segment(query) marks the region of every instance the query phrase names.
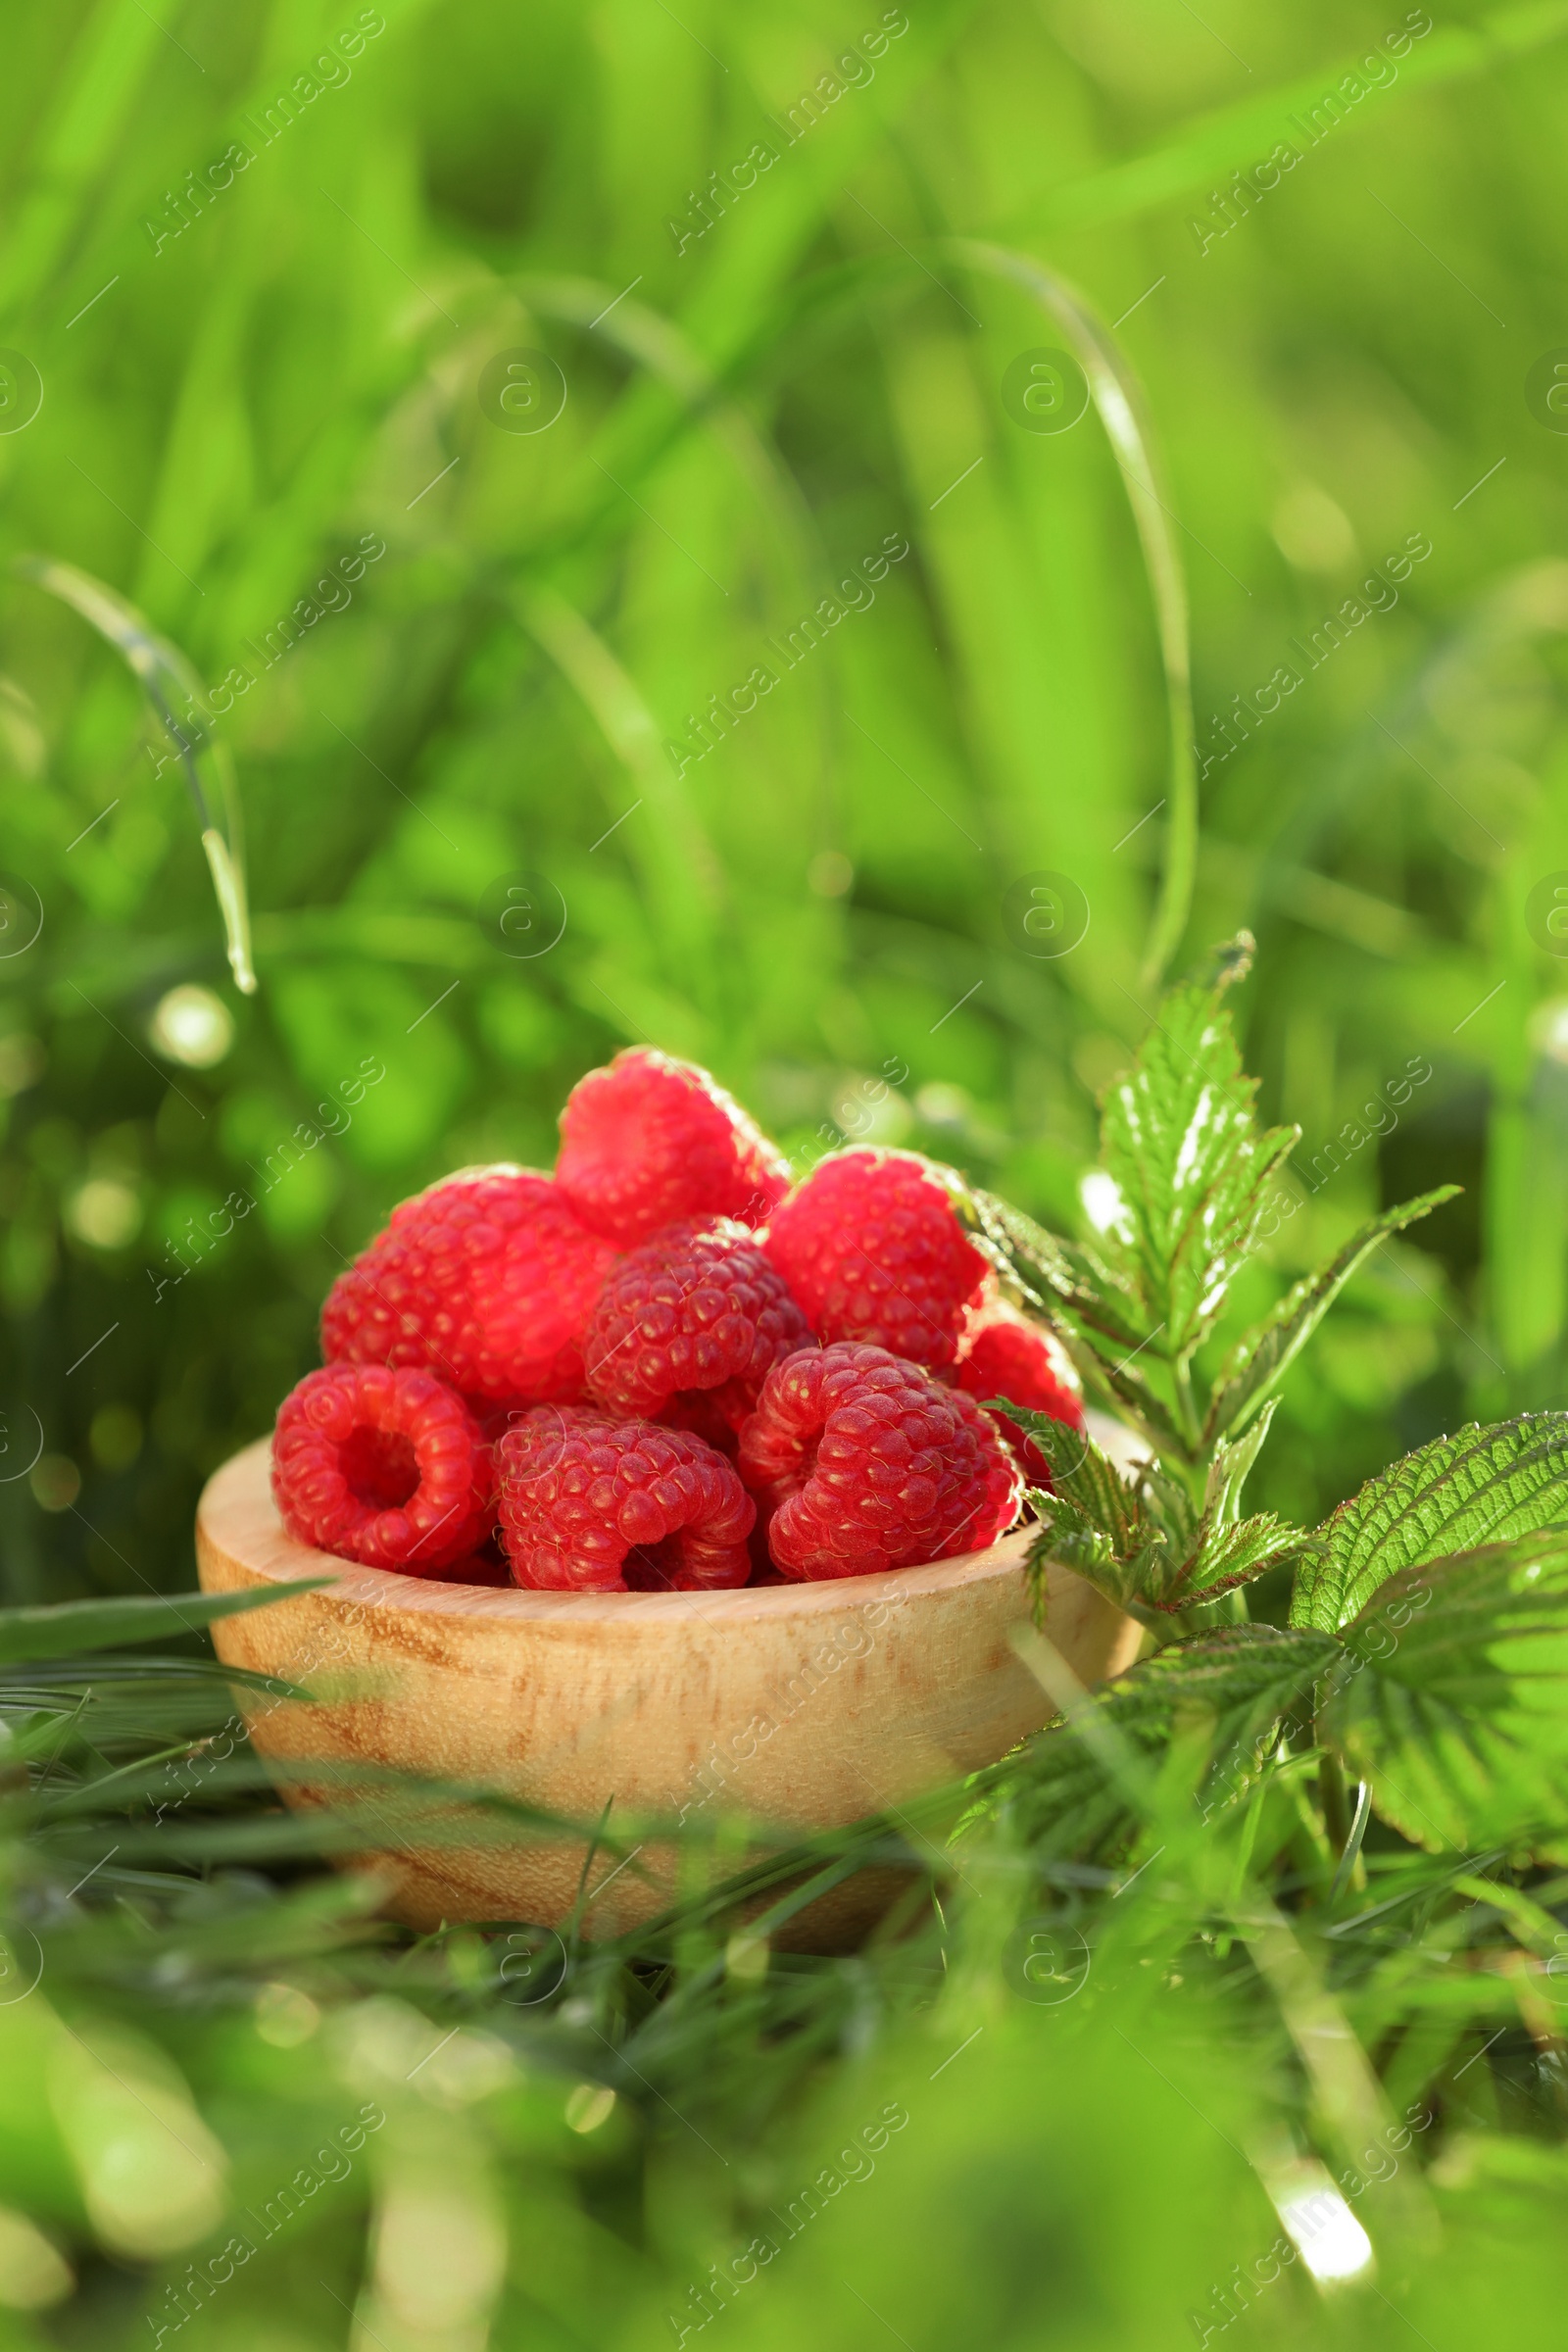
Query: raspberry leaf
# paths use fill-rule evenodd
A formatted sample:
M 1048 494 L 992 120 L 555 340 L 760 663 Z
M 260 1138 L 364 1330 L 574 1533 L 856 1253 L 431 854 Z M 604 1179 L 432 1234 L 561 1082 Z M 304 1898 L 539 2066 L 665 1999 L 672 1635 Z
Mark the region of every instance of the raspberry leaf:
M 1026 1501 L 1049 1534 L 1049 1541 L 1043 1547 L 1037 1544 L 1042 1561 L 1050 1557 L 1103 1586 L 1106 1572 L 1115 1566 L 1115 1546 L 1111 1539 L 1073 1498 L 1031 1488 L 1026 1491 Z M 1113 1576 L 1110 1580 L 1119 1594 L 1121 1579 Z M 1036 1552 L 1032 1548 L 1029 1563 L 1032 1568 Z
M 1136 1608 L 1150 1584 L 1163 1582 L 1163 1565 L 1180 1537 L 1168 1522 L 1143 1473 L 1129 1481 L 1087 1434 L 1039 1412 L 995 1398 L 987 1409 L 1004 1411 L 1037 1444 L 1052 1470 L 1053 1492 L 1030 1491 L 1028 1499 L 1042 1525 L 1026 1561 L 1038 1618 L 1044 1611 L 1046 1567 L 1053 1559 L 1075 1570 L 1121 1608 Z
M 1205 1517 L 1221 1523 L 1239 1519 L 1242 1488 L 1260 1450 L 1273 1418 L 1278 1399 L 1272 1399 L 1243 1436 L 1235 1442 L 1219 1441 L 1214 1445 L 1208 1467 L 1203 1505 Z
M 1152 1389 L 1140 1358 L 1154 1337 L 1134 1289 L 1090 1250 L 1059 1240 L 1009 1204 L 984 1193 L 969 1192 L 960 1205 L 960 1215 L 974 1243 L 1026 1303 L 1047 1318 L 1062 1336 L 1090 1392 L 1127 1416 L 1153 1446 L 1187 1456 L 1187 1445 L 1166 1404 Z
M 1295 1560 L 1314 1541 L 1269 1513 L 1241 1522 L 1236 1515 L 1241 1484 L 1267 1428 L 1265 1416 L 1239 1446 L 1222 1448 L 1210 1473 L 1208 1509 L 1198 1521 L 1183 1492 L 1152 1463 L 1140 1465 L 1136 1477 L 1126 1479 L 1088 1436 L 1045 1415 L 994 1398 L 989 1409 L 1004 1410 L 1028 1432 L 1051 1465 L 1054 1492 L 1031 1491 L 1029 1501 L 1042 1525 L 1027 1561 L 1039 1608 L 1045 1566 L 1053 1559 L 1082 1575 L 1119 1606 L 1143 1617 L 1149 1609 L 1169 1617 L 1201 1605 L 1286 1561 Z
M 1542 1530 L 1568 1524 L 1568 1413 L 1549 1412 L 1484 1427 L 1473 1423 L 1417 1450 L 1368 1482 L 1357 1494 L 1338 1508 L 1321 1531 L 1321 1547 L 1298 1572 L 1290 1621 L 1333 1633 L 1345 1627 L 1390 1578 L 1460 1550 L 1525 1538 Z
M 1202 1516 L 1195 1531 L 1184 1495 L 1152 1464 L 1144 1473 L 1146 1485 L 1165 1490 L 1164 1523 L 1182 1540 L 1161 1555 L 1145 1558 L 1136 1597 L 1150 1608 L 1174 1615 L 1216 1598 L 1280 1564 L 1298 1559 L 1316 1541 L 1269 1513 L 1244 1520 L 1240 1516 L 1241 1489 L 1265 1438 L 1274 1410 L 1272 1402 L 1238 1443 L 1216 1445 L 1208 1469 Z
M 1183 1363 L 1213 1328 L 1231 1281 L 1255 1242 L 1266 1182 L 1300 1138 L 1295 1127 L 1259 1132 L 1252 1112 L 1257 1082 L 1245 1076 L 1230 1017 L 1220 1002 L 1224 980 L 1217 987 L 1186 983 L 1169 992 L 1129 1074 L 1109 1090 L 1102 1118 L 1102 1157 L 1121 1202 L 1104 1238 L 1111 1262 L 1145 1306 L 1149 1333 L 1160 1337 L 1162 1357 Z
M 1351 1276 L 1380 1244 L 1456 1195 L 1461 1188 L 1447 1184 L 1386 1212 L 1360 1228 L 1332 1259 L 1296 1284 L 1279 1301 L 1266 1320 L 1237 1344 L 1220 1372 L 1208 1411 L 1204 1441 L 1243 1429 L 1251 1421 Z
M 1299 1560 L 1315 1541 L 1270 1512 L 1232 1523 L 1204 1521 L 1185 1548 L 1173 1543 L 1171 1531 L 1146 1514 L 1137 1540 L 1121 1554 L 1076 1502 L 1031 1490 L 1028 1499 L 1043 1523 L 1027 1560 L 1039 1613 L 1043 1606 L 1045 1568 L 1053 1560 L 1074 1571 L 1142 1622 L 1152 1624 L 1198 1609 L 1275 1567 Z
M 1443 1187 L 1368 1222 L 1328 1263 L 1292 1289 L 1259 1328 L 1234 1346 L 1207 1399 L 1196 1393 L 1191 1358 L 1218 1322 L 1232 1279 L 1262 1238 L 1271 1180 L 1298 1138 L 1294 1127 L 1260 1131 L 1254 1116 L 1255 1081 L 1245 1075 L 1223 991 L 1247 970 L 1251 944 L 1245 933 L 1214 956 L 1205 971 L 1169 992 L 1130 1072 L 1108 1092 L 1100 1153 L 1115 1205 L 1094 1247 L 1065 1242 L 991 1195 L 963 1193 L 959 1217 L 1010 1290 L 1060 1327 L 1089 1391 L 1144 1436 L 1157 1458 L 1127 1483 L 1098 1451 L 1004 1404 L 1047 1454 L 1055 1493 L 1037 1506 L 1050 1533 L 1036 1545 L 1035 1578 L 1049 1548 L 1139 1616 L 1179 1617 L 1279 1564 L 1297 1563 L 1299 1623 L 1335 1632 L 1362 1598 L 1315 1614 L 1310 1594 L 1330 1590 L 1337 1572 L 1325 1544 L 1271 1517 L 1242 1520 L 1241 1490 L 1269 1430 L 1278 1384 L 1355 1270 L 1381 1243 L 1455 1194 Z
M 1298 1709 L 1341 1652 L 1339 1643 L 1315 1632 L 1259 1627 L 1220 1629 L 1165 1647 L 1091 1696 L 1082 1728 L 1059 1721 L 1031 1740 L 1018 1759 L 1001 1768 L 997 1783 L 1007 1824 L 1045 1854 L 1088 1859 L 1112 1855 L 1137 1823 L 1126 1780 L 1108 1770 L 1104 1741 L 1092 1737 L 1097 1723 L 1118 1738 L 1121 1748 L 1157 1770 L 1178 1732 L 1200 1734 L 1204 1749 L 1193 1794 L 1202 1816 L 1240 1796 L 1254 1783 L 1284 1719 Z
M 1000 1398 L 986 1400 L 986 1409 L 1005 1413 L 1033 1440 L 1051 1468 L 1054 1493 L 1042 1498 L 1051 1506 L 1065 1498 L 1081 1511 L 1088 1524 L 1104 1535 L 1115 1552 L 1122 1555 L 1143 1540 L 1146 1515 L 1142 1498 L 1142 1482 L 1125 1480 L 1110 1458 L 1086 1432 L 1039 1411 Z
M 1064 1308 L 1071 1320 L 1109 1341 L 1117 1351 L 1138 1347 L 1149 1335 L 1133 1286 L 1106 1266 L 1094 1250 L 1062 1240 L 1005 1201 L 979 1189 L 965 1188 L 956 1195 L 956 1207 L 972 1240 L 1002 1275 L 1022 1290 L 1030 1303 L 1054 1320 Z
M 1312 1548 L 1315 1540 L 1269 1512 L 1239 1521 L 1204 1520 L 1192 1552 L 1168 1579 L 1153 1585 L 1142 1595 L 1150 1607 L 1169 1613 L 1180 1612 L 1216 1598 L 1275 1567 L 1298 1560 Z
M 1318 1715 L 1320 1737 L 1370 1788 L 1372 1804 L 1382 1818 L 1427 1851 L 1521 1845 L 1559 1858 L 1566 1852 L 1560 1825 L 1568 1811 L 1568 1530 L 1422 1561 L 1392 1576 L 1346 1629 L 1344 1658 L 1332 1673 Z

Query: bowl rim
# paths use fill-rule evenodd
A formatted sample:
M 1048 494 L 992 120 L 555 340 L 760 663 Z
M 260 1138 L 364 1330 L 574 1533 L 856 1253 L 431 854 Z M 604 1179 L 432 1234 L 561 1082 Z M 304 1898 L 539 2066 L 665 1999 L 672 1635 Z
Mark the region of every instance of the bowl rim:
M 199 1567 L 204 1544 L 267 1584 L 326 1576 L 327 1588 L 299 1597 L 381 1612 L 571 1628 L 642 1628 L 697 1617 L 709 1629 L 838 1616 L 893 1601 L 950 1593 L 1002 1577 L 1020 1576 L 1036 1528 L 1027 1524 L 991 1546 L 919 1566 L 844 1579 L 694 1592 L 551 1592 L 457 1584 L 351 1563 L 290 1538 L 277 1511 L 270 1485 L 270 1435 L 233 1453 L 206 1482 L 196 1511 Z

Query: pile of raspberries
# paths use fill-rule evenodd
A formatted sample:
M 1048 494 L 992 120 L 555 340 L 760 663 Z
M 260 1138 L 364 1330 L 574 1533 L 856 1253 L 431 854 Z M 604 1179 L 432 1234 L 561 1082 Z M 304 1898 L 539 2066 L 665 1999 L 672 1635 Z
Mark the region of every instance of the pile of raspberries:
M 272 1490 L 291 1536 L 349 1560 L 419 1576 L 561 1591 L 686 1590 L 850 1577 L 932 1561 L 990 1544 L 1015 1522 L 1026 1483 L 1049 1485 L 1045 1462 L 1013 1423 L 973 1401 L 1000 1396 L 1082 1426 L 1079 1384 L 1058 1339 L 1004 1302 L 954 1211 L 951 1178 L 916 1152 L 856 1147 L 827 1155 L 796 1186 L 784 1158 L 708 1073 L 650 1049 L 632 1049 L 582 1079 L 566 1101 L 554 1177 L 505 1164 L 461 1171 L 396 1207 L 388 1226 L 331 1288 L 320 1323 L 324 1367 L 302 1380 L 280 1408 L 272 1447 Z

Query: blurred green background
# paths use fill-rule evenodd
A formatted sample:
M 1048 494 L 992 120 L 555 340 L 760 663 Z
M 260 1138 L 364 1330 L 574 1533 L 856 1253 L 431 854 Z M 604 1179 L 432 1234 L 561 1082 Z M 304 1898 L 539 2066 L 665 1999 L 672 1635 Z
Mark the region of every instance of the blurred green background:
M 831 11 L 600 6 L 145 9 L 110 0 L 29 15 L 5 88 L 4 340 L 42 379 L 39 414 L 0 439 L 7 550 L 59 557 L 110 582 L 185 653 L 221 710 L 246 807 L 259 994 L 235 994 L 179 764 L 116 654 L 30 583 L 3 592 L 3 859 L 31 947 L 1 961 L 8 1445 L 39 1469 L 3 1487 L 6 1576 L 18 1597 L 184 1580 L 197 1485 L 309 1365 L 323 1288 L 398 1198 L 453 1166 L 497 1155 L 549 1164 L 557 1107 L 577 1074 L 638 1037 L 707 1061 L 798 1152 L 864 1132 L 947 1156 L 1056 1223 L 1076 1223 L 1097 1094 L 1146 1025 L 1140 969 L 1166 834 L 1166 727 L 1152 605 L 1123 482 L 1094 410 L 1066 431 L 1025 430 L 1008 365 L 1061 338 L 1014 287 L 952 265 L 936 241 L 956 231 L 1033 252 L 1083 289 L 1146 384 L 1191 595 L 1199 754 L 1245 696 L 1250 732 L 1208 766 L 1188 956 L 1245 923 L 1260 942 L 1248 1047 L 1269 1112 L 1302 1124 L 1301 1207 L 1252 1273 L 1253 1306 L 1380 1202 L 1452 1177 L 1468 1188 L 1411 1249 L 1385 1251 L 1290 1395 L 1264 1499 L 1309 1517 L 1393 1451 L 1476 1409 L 1561 1399 L 1568 993 L 1525 902 L 1568 856 L 1561 662 L 1566 440 L 1526 374 L 1562 338 L 1558 11 L 1287 18 L 1158 4 Z M 1026 954 L 1004 895 L 1041 869 L 1066 875 L 1088 903 L 1088 936 L 1054 960 Z M 548 954 L 507 954 L 486 891 L 542 872 L 566 924 Z M 695 721 L 763 660 L 780 680 L 699 760 Z M 1418 540 L 1431 554 L 1377 583 L 1315 670 L 1296 655 L 1388 557 Z M 520 349 L 555 363 L 533 410 L 503 409 L 483 370 Z M 213 991 L 227 1020 L 199 1011 L 183 1063 L 151 1025 L 178 984 Z M 845 579 L 844 613 L 789 670 L 767 650 Z M 294 1166 L 215 1245 L 223 1200 L 295 1138 Z M 328 1108 L 368 1057 L 386 1071 L 351 1115 Z M 1252 698 L 1285 662 L 1304 678 L 1266 718 Z M 911 550 L 871 588 L 851 575 L 889 539 Z M 1296 167 L 1235 184 L 1294 134 Z M 1384 1092 L 1413 1062 L 1430 1070 L 1396 1112 Z M 363 542 L 385 556 L 328 576 Z
M 785 5 L 64 0 L 12 17 L 0 102 L 0 550 L 76 564 L 139 608 L 206 683 L 244 796 L 259 990 L 236 992 L 180 764 L 125 665 L 74 612 L 8 569 L 0 596 L 1 1563 L 9 1600 L 188 1586 L 198 1487 L 311 1363 L 323 1290 L 401 1195 L 471 1160 L 550 1161 L 558 1105 L 578 1074 L 639 1038 L 709 1062 L 805 1163 L 843 1135 L 927 1149 L 1061 1227 L 1081 1227 L 1098 1095 L 1147 1027 L 1152 907 L 1177 835 L 1156 610 L 1126 485 L 1097 413 L 1045 432 L 1019 386 L 1061 334 L 1017 287 L 952 255 L 956 235 L 1032 255 L 1079 289 L 1145 388 L 1189 598 L 1201 828 L 1180 966 L 1245 924 L 1259 950 L 1241 1011 L 1265 1111 L 1304 1130 L 1279 1229 L 1237 1291 L 1250 1315 L 1381 1204 L 1456 1178 L 1465 1195 L 1374 1262 L 1289 1385 L 1250 1499 L 1311 1520 L 1396 1453 L 1466 1416 L 1568 1401 L 1568 944 L 1550 925 L 1568 864 L 1568 449 L 1551 370 L 1568 353 L 1562 192 L 1568 7 L 1264 11 L 1230 0 Z M 619 1981 L 522 2046 L 499 2008 L 438 2067 L 430 2047 L 485 1975 L 475 1942 L 338 1966 L 340 1889 L 277 1901 L 242 1871 L 189 1894 L 170 1962 L 131 1898 L 61 1949 L 50 1990 L 102 2059 L 39 2001 L 0 2006 L 0 2194 L 90 2250 L 49 2342 L 155 2342 L 165 2285 L 215 2213 L 214 2153 L 167 2043 L 230 2153 L 236 2195 L 266 2199 L 366 2100 L 385 2102 L 380 2217 L 355 2343 L 400 2352 L 528 2346 L 672 2343 L 704 2270 L 898 2090 L 910 2128 L 728 2325 L 738 2341 L 1099 2346 L 1202 2342 L 1229 2273 L 1276 2232 L 1250 2173 L 1301 2087 L 1310 2039 L 1180 1982 L 1182 1924 L 1099 2033 L 1003 1991 L 982 1925 L 921 2018 L 896 1954 L 799 1975 L 761 2006 L 745 1956 L 661 2008 Z M 1505 2069 L 1450 2084 L 1446 2265 L 1400 2256 L 1423 2341 L 1494 2342 L 1499 2277 L 1521 2335 L 1561 2313 L 1561 2157 L 1512 2140 Z M 348 2341 L 369 2165 L 358 2163 L 279 2258 L 196 2331 L 246 2352 Z M 1386 2306 L 1318 2304 L 1293 2275 L 1250 2326 L 1285 2343 L 1387 2342 Z M 1473 1975 L 1390 2062 L 1417 2087 L 1493 1993 Z M 1089 922 L 1070 953 L 1040 956 L 1016 910 L 1041 873 Z M 587 2020 L 632 2011 L 642 2037 L 606 2109 Z M 39 2244 L 0 2241 L 11 2306 L 64 2293 Z M 778 680 L 704 750 L 700 722 L 764 662 Z M 157 2111 L 199 2169 L 175 2179 Z M 1563 2077 L 1549 2015 L 1539 2082 Z

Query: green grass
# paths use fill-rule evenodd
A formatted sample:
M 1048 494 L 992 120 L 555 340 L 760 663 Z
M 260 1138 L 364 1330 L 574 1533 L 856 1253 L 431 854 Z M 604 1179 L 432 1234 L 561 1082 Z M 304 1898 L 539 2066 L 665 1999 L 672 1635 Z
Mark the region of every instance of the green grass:
M 639 1037 L 708 1061 L 802 1157 L 860 1130 L 931 1151 L 1061 1232 L 1082 1233 L 1099 1096 L 1146 1034 L 1154 982 L 1246 925 L 1258 941 L 1242 1018 L 1266 1118 L 1302 1127 L 1278 1229 L 1237 1278 L 1237 1309 L 1253 1316 L 1382 1208 L 1450 1181 L 1464 1194 L 1372 1256 L 1290 1380 L 1249 1503 L 1309 1525 L 1396 1454 L 1459 1424 L 1566 1400 L 1568 988 L 1541 896 L 1568 863 L 1566 439 L 1526 399 L 1528 371 L 1562 345 L 1559 142 L 1568 8 L 1529 5 L 1443 18 L 1221 237 L 1213 199 L 1406 18 L 1130 3 L 922 8 L 793 145 L 776 125 L 883 11 L 347 5 L 69 2 L 19 17 L 0 101 L 0 343 L 38 371 L 42 409 L 0 441 L 1 553 L 77 567 L 133 607 L 209 689 L 246 665 L 195 764 L 213 813 L 238 779 L 258 990 L 236 991 L 187 773 L 121 655 L 23 568 L 0 592 L 0 792 L 8 944 L 43 915 L 37 944 L 0 959 L 0 1592 L 16 1606 L 189 1589 L 195 1494 L 313 1359 L 319 1298 L 396 1198 L 467 1160 L 550 1161 L 558 1104 L 580 1072 Z M 1366 2081 L 1321 2076 L 1322 1970 L 1393 2105 L 1441 2108 L 1391 2176 L 1378 2280 L 1431 2343 L 1485 2342 L 1561 2304 L 1554 1886 L 1537 1875 L 1509 1919 L 1432 1857 L 1389 1859 L 1391 1910 L 1298 1962 L 1157 1869 L 1118 1902 L 1002 1841 L 908 1943 L 843 1964 L 751 1966 L 697 1925 L 663 1953 L 594 1957 L 538 2012 L 511 2004 L 476 1938 L 408 1949 L 283 1845 L 240 1758 L 67 1898 L 113 1838 L 16 1819 L 4 1883 L 49 1947 L 48 1982 L 0 2013 L 0 2200 L 60 2233 L 80 2286 L 15 2340 L 125 2342 L 206 2238 L 116 2236 L 113 2180 L 180 2177 L 198 2222 L 228 2153 L 234 2203 L 265 2201 L 370 2099 L 389 2119 L 184 2334 L 253 2352 L 344 2344 L 365 2276 L 364 2343 L 571 2345 L 669 2342 L 691 2288 L 895 2097 L 911 2120 L 711 2325 L 749 2342 L 1171 2344 L 1279 2229 L 1257 2180 L 1298 2142 L 1356 2163 Z M 1054 2008 L 1022 1997 L 1005 1954 L 1016 1918 L 1097 1900 L 1110 1923 L 1087 1988 Z M 185 1660 L 116 1680 L 101 1758 L 128 1760 L 232 1709 Z M 1253 2329 L 1282 2344 L 1405 2334 L 1374 2298 L 1316 2300 L 1294 2268 L 1260 2292 Z M 1024 431 L 1003 397 L 1007 368 L 1042 346 L 1078 352 L 1099 400 L 1067 432 Z M 477 394 L 488 363 L 542 349 L 568 395 L 546 431 L 502 431 Z M 1006 894 L 1042 872 L 1068 877 L 1090 924 L 1059 959 L 1024 954 Z M 222 1002 L 233 1043 L 207 1067 L 170 1058 L 151 1031 L 168 991 L 194 984 Z M 1296 650 L 1410 538 L 1431 549 L 1315 668 Z M 247 124 L 361 17 L 386 21 L 270 142 Z M 527 871 L 564 931 L 532 960 L 502 952 L 494 891 Z M 692 194 L 768 136 L 782 153 L 699 238 Z M 176 236 L 167 197 L 241 138 L 255 156 Z M 1303 678 L 1224 760 L 1213 722 L 1287 664 Z M 765 662 L 778 681 L 702 759 L 695 719 Z M 772 651 L 831 590 L 849 610 L 792 668 Z M 618 2105 L 588 2132 L 566 2120 L 573 2084 L 608 2081 Z M 310 595 L 321 614 L 268 667 L 267 637 Z M 1310 1829 L 1251 1826 L 1310 1876 Z M 882 547 L 908 544 L 880 579 L 838 592 Z M 407 2072 L 457 2022 L 465 2057 Z M 1256 1588 L 1256 1613 L 1284 1619 L 1284 1574 Z M 20 1706 L 74 1709 L 57 1674 Z

